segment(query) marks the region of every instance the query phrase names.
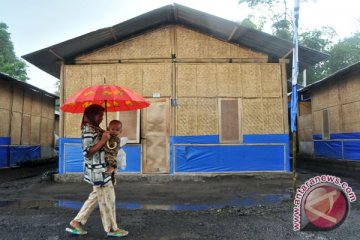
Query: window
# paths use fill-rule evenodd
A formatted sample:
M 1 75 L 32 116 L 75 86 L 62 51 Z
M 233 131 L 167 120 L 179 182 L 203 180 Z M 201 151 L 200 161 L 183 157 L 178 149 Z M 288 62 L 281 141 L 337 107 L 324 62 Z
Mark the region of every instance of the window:
M 323 133 L 323 139 L 329 139 L 330 131 L 329 127 L 329 123 L 328 110 L 323 110 L 323 126 L 322 131 L 323 129 L 322 135 Z
M 240 143 L 240 126 L 239 107 L 239 103 L 238 99 L 219 99 L 219 125 L 220 143 Z
M 140 110 L 135 110 L 131 111 L 127 111 L 117 112 L 117 114 L 116 118 L 120 120 L 122 122 L 123 126 L 123 131 L 121 135 L 121 136 L 128 137 L 129 141 L 127 142 L 132 143 L 139 143 L 140 141 Z

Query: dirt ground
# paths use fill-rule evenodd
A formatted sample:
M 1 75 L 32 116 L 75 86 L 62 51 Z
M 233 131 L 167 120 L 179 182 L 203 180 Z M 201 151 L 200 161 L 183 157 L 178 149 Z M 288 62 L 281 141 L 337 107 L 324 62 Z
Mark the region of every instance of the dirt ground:
M 117 206 L 117 213 L 119 226 L 129 231 L 128 239 L 323 239 L 360 239 L 360 206 L 359 201 L 351 204 L 351 212 L 343 225 L 331 231 L 321 232 L 312 231 L 296 232 L 292 231 L 292 217 L 293 205 L 291 199 L 292 182 L 289 176 L 275 177 L 243 176 L 234 175 L 209 178 L 201 181 L 175 181 L 164 183 L 141 181 L 123 181 L 116 186 Z M 86 225 L 88 235 L 80 237 L 70 235 L 64 231 L 70 221 L 76 214 L 91 190 L 91 186 L 86 183 L 56 183 L 51 181 L 51 174 L 57 171 L 56 163 L 39 166 L 0 170 L 0 239 L 46 239 L 50 240 L 61 239 L 106 239 L 106 235 L 102 227 L 99 211 L 95 210 Z M 309 178 L 320 174 L 300 169 L 297 183 L 298 187 Z M 360 197 L 360 181 L 343 177 L 341 181 L 347 181 Z

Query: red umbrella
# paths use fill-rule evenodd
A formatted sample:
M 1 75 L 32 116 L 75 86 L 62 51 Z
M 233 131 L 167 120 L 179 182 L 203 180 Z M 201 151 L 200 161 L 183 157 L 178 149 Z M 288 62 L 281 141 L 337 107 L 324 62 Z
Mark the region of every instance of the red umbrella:
M 66 112 L 75 113 L 83 113 L 87 107 L 93 104 L 101 105 L 105 108 L 105 112 L 127 111 L 139 109 L 148 107 L 150 103 L 142 97 L 128 88 L 121 86 L 117 85 L 113 85 L 103 84 L 82 89 L 78 92 L 72 96 L 68 98 L 64 104 L 60 107 L 62 111 Z M 107 123 L 107 115 L 106 117 L 106 125 Z

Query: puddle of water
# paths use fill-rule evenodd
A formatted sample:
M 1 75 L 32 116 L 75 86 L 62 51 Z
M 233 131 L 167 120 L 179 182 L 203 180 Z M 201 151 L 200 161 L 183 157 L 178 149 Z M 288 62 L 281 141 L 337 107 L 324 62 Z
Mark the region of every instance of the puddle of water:
M 128 209 L 133 210 L 138 209 L 161 210 L 185 210 L 196 211 L 205 210 L 213 208 L 221 208 L 226 206 L 243 207 L 253 206 L 257 205 L 274 204 L 281 203 L 282 201 L 290 199 L 290 195 L 276 194 L 271 194 L 273 195 L 256 196 L 242 198 L 238 197 L 233 198 L 226 201 L 222 203 L 214 204 L 194 204 L 190 203 L 176 204 L 146 204 L 130 202 L 126 202 L 118 201 L 115 206 L 119 209 Z M 78 210 L 81 208 L 84 202 L 82 201 L 58 200 L 16 200 L 12 201 L 0 201 L 0 207 L 12 207 L 25 209 L 26 208 L 42 208 L 51 207 L 68 208 Z
M 56 201 L 52 200 L 12 200 L 10 201 L 0 201 L 0 208 L 3 207 L 10 207 L 24 209 L 34 209 L 50 207 L 57 207 Z

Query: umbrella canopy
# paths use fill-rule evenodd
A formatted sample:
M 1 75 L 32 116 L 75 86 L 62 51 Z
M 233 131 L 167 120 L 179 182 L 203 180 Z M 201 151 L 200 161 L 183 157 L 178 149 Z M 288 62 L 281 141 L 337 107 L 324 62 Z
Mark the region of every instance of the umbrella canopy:
M 142 97 L 128 88 L 118 85 L 113 85 L 103 84 L 89 87 L 82 89 L 78 92 L 72 96 L 68 98 L 64 104 L 60 108 L 63 112 L 78 113 L 83 113 L 87 107 L 93 104 L 100 105 L 104 107 L 106 112 L 129 111 L 143 108 L 147 107 L 151 104 Z

